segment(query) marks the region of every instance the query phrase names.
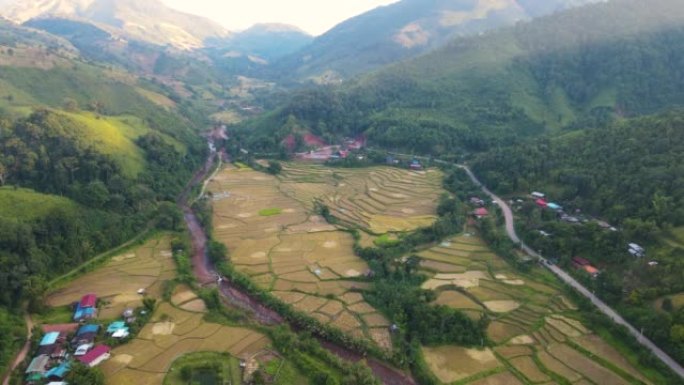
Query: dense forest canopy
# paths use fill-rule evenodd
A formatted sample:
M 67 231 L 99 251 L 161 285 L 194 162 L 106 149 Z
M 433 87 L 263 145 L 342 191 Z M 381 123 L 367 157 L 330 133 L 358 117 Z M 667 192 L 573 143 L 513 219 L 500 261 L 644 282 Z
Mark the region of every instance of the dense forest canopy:
M 540 139 L 516 146 L 495 149 L 478 157 L 473 167 L 487 184 L 502 193 L 522 192 L 527 193 L 533 189 L 543 189 L 554 192 L 554 199 L 560 200 L 570 207 L 576 207 L 592 213 L 605 215 L 607 219 L 618 224 L 629 218 L 637 218 L 644 221 L 652 221 L 661 226 L 670 225 L 679 226 L 684 224 L 684 111 L 679 110 L 658 115 L 617 122 L 608 125 L 571 133 L 559 137 Z
M 151 132 L 139 138 L 137 144 L 145 153 L 146 167 L 136 178 L 126 174 L 119 165 L 108 156 L 96 150 L 90 142 L 77 135 L 79 131 L 78 123 L 61 114 L 47 110 L 38 110 L 26 118 L 14 122 L 0 121 L 0 185 L 29 187 L 42 193 L 69 197 L 73 204 L 56 204 L 46 212 L 33 216 L 27 204 L 25 213 L 0 214 L 0 306 L 18 306 L 23 299 L 38 300 L 44 289 L 46 280 L 81 264 L 94 255 L 123 243 L 141 231 L 153 217 L 175 216 L 175 207 L 162 202 L 173 201 L 191 175 L 198 161 L 182 154 L 158 134 Z M 28 192 L 10 187 L 4 194 L 17 200 L 27 199 Z M 180 221 L 171 221 L 173 227 Z
M 684 54 L 684 13 L 671 11 L 679 6 L 675 0 L 642 1 L 621 0 L 584 7 L 472 38 L 454 40 L 444 48 L 417 59 L 391 66 L 336 87 L 321 87 L 295 93 L 289 102 L 268 116 L 244 124 L 256 149 L 277 148 L 285 137 L 294 132 L 311 132 L 331 140 L 365 133 L 372 144 L 394 149 L 437 154 L 459 151 L 480 151 L 521 141 L 543 133 L 604 123 L 616 117 L 653 113 L 684 102 L 682 89 Z

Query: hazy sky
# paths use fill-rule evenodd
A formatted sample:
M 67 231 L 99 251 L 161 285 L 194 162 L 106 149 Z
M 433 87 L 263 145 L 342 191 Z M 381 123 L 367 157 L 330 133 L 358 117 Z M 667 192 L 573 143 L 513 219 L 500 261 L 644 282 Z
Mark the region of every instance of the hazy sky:
M 245 29 L 256 23 L 267 22 L 275 22 L 295 25 L 312 34 L 319 35 L 328 30 L 340 22 L 381 5 L 391 4 L 399 0 L 161 0 L 166 4 L 176 9 L 210 18 L 222 24 L 229 29 L 234 30 Z

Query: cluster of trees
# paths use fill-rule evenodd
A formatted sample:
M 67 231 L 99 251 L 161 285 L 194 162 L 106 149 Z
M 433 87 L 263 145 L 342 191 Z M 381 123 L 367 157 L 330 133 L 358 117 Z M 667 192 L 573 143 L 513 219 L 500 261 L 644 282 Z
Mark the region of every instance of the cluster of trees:
M 636 219 L 662 227 L 669 225 L 684 225 L 684 111 L 673 111 L 667 113 L 624 121 L 575 132 L 555 138 L 544 138 L 520 145 L 499 148 L 482 155 L 473 163 L 473 168 L 487 185 L 502 193 L 523 192 L 543 188 L 554 192 L 554 199 L 560 200 L 567 206 L 602 215 L 612 222 L 621 224 L 628 219 Z
M 182 222 L 182 216 L 173 201 L 191 174 L 196 161 L 182 156 L 174 147 L 163 141 L 159 135 L 150 133 L 137 140 L 146 155 L 146 169 L 135 178 L 126 175 L 119 165 L 109 157 L 97 151 L 86 141 L 76 135 L 76 123 L 59 114 L 45 110 L 39 110 L 25 118 L 14 122 L 0 121 L 0 184 L 28 186 L 42 193 L 67 196 L 80 205 L 73 207 L 58 206 L 41 216 L 32 219 L 30 215 L 17 218 L 0 217 L 0 306 L 16 306 L 25 299 L 29 299 L 32 306 L 38 306 L 46 281 L 77 266 L 96 254 L 121 244 L 133 237 L 152 222 L 162 228 L 176 230 Z
M 145 170 L 136 178 L 129 177 L 118 163 L 108 156 L 98 151 L 89 143 L 78 136 L 78 124 L 65 116 L 46 110 L 38 110 L 26 118 L 12 123 L 0 120 L 0 184 L 11 184 L 29 187 L 44 193 L 66 196 L 88 207 L 129 214 L 148 211 L 154 208 L 157 201 L 174 199 L 189 177 L 197 161 L 183 156 L 171 145 L 165 142 L 158 134 L 149 133 L 138 139 L 137 144 L 144 150 L 147 162 Z
M 5 372 L 5 365 L 9 363 L 18 349 L 22 345 L 26 332 L 26 327 L 20 316 L 4 309 L 0 307 L 0 371 Z

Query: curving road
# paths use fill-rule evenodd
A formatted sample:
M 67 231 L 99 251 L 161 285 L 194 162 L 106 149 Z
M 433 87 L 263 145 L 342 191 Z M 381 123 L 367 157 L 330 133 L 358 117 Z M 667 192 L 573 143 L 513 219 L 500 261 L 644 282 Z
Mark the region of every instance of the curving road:
M 637 341 L 649 350 L 672 370 L 684 379 L 684 368 L 678 363 L 630 324 L 614 310 L 583 286 L 567 273 L 555 265 L 551 264 L 541 255 L 522 243 L 516 232 L 515 228 L 514 219 L 512 211 L 506 202 L 493 193 L 479 181 L 472 171 L 467 166 L 459 165 L 469 176 L 476 185 L 482 188 L 483 192 L 493 199 L 502 210 L 505 218 L 506 230 L 510 239 L 517 244 L 521 244 L 521 248 L 529 255 L 540 260 L 546 267 L 565 283 L 572 287 L 592 302 L 599 310 L 612 319 L 614 323 L 624 326 L 636 339 Z

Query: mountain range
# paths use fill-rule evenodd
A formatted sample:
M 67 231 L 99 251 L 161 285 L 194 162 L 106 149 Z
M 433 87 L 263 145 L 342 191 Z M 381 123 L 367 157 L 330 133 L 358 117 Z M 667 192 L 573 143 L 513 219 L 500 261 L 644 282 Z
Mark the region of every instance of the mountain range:
M 394 62 L 419 55 L 440 46 L 456 37 L 476 35 L 496 28 L 513 25 L 518 22 L 573 7 L 591 3 L 597 0 L 405 0 L 370 11 L 341 23 L 280 63 L 280 77 L 284 73 L 293 74 L 301 78 L 311 77 L 320 81 L 335 81 Z
M 228 36 L 229 32 L 216 23 L 204 18 L 176 11 L 166 6 L 159 0 L 147 0 L 143 1 L 129 0 L 39 0 L 37 1 L 6 1 L 3 7 L 2 14 L 7 18 L 18 23 L 22 23 L 37 18 L 65 18 L 92 23 L 108 32 L 124 37 L 153 43 L 161 45 L 170 45 L 183 49 L 191 49 L 203 47 L 205 40 L 209 38 L 219 38 Z
M 420 57 L 385 67 L 333 88 L 315 88 L 294 94 L 290 101 L 268 116 L 250 123 L 249 131 L 264 133 L 276 147 L 279 139 L 291 134 L 293 127 L 323 136 L 355 136 L 363 133 L 376 143 L 386 147 L 428 153 L 448 153 L 457 150 L 481 151 L 493 146 L 514 142 L 529 136 L 601 123 L 613 118 L 647 114 L 684 103 L 684 93 L 680 87 L 683 77 L 684 6 L 679 0 L 616 0 L 579 8 L 478 36 L 453 40 L 444 46 Z M 255 140 L 265 144 L 264 138 L 256 136 Z

